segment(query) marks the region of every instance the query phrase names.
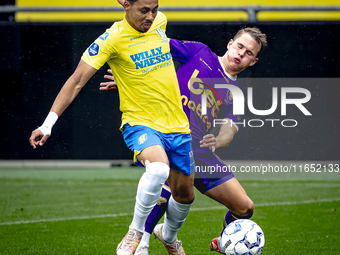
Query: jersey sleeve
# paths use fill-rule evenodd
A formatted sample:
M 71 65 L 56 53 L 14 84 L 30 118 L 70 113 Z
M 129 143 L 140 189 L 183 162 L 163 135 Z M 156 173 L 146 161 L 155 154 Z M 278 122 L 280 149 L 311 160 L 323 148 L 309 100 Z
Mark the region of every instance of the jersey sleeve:
M 96 39 L 86 50 L 83 54 L 81 59 L 88 64 L 97 70 L 101 68 L 109 59 L 113 58 L 117 55 L 117 51 L 115 45 L 115 37 L 111 30 L 107 30 L 107 31 Z
M 170 39 L 170 51 L 172 55 L 173 59 L 173 60 L 181 62 L 187 62 L 192 58 L 199 52 L 207 46 L 201 43 L 192 41 L 181 41 L 173 39 Z

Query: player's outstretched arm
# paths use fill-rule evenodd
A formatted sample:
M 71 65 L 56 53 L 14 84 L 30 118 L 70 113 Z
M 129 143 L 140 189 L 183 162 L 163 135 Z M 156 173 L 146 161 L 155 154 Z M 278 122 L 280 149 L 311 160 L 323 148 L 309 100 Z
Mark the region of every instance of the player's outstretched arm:
M 115 80 L 112 74 L 112 70 L 110 69 L 107 70 L 107 72 L 111 75 L 104 75 L 104 78 L 110 80 L 109 82 L 101 82 L 100 85 L 100 90 L 117 90 L 118 88 Z
M 202 140 L 200 142 L 200 147 L 203 148 L 209 148 L 212 152 L 216 152 L 214 151 L 219 148 L 228 146 L 232 140 L 237 131 L 237 130 L 232 124 L 232 126 L 228 123 L 221 125 L 221 127 L 219 133 L 216 138 L 213 134 L 208 134 L 204 136 Z
M 80 60 L 78 66 L 74 72 L 69 78 L 64 85 L 60 91 L 54 102 L 50 111 L 42 126 L 41 126 L 33 131 L 30 138 L 29 137 L 29 142 L 34 149 L 38 146 L 42 146 L 50 136 L 52 128 L 58 118 L 71 103 L 78 94 L 82 88 L 87 82 L 96 72 L 97 70 L 85 63 L 84 61 Z

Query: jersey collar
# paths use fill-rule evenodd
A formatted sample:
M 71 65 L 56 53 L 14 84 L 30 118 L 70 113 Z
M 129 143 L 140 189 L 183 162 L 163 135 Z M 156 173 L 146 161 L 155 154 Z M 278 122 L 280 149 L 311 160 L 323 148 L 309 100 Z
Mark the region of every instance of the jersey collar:
M 233 76 L 229 74 L 229 73 L 225 71 L 224 65 L 222 61 L 222 57 L 218 57 L 219 61 L 223 71 L 227 76 L 227 77 L 233 81 L 236 81 L 237 80 L 237 76 Z

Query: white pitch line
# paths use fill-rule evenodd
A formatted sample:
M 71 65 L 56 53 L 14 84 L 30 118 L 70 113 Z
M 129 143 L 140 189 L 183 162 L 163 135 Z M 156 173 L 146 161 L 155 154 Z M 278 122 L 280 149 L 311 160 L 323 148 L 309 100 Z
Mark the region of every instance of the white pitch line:
M 27 224 L 32 223 L 55 222 L 61 221 L 78 220 L 88 219 L 105 218 L 113 218 L 125 216 L 131 216 L 134 214 L 132 213 L 120 213 L 116 214 L 110 214 L 91 216 L 71 217 L 67 218 L 49 219 L 32 220 L 28 221 L 24 221 L 6 222 L 0 223 L 0 227 L 2 225 L 10 225 Z M 305 204 L 318 203 L 331 202 L 340 201 L 340 197 L 336 198 L 323 199 L 315 200 L 305 200 L 296 202 L 294 201 L 287 202 L 283 202 L 263 203 L 255 204 L 255 208 L 258 207 L 276 206 L 289 205 L 296 205 Z M 215 206 L 215 207 L 193 208 L 189 211 L 194 212 L 200 211 L 217 210 L 223 210 L 227 208 L 223 206 Z
M 36 220 L 24 221 L 6 222 L 0 223 L 0 225 L 12 225 L 23 224 L 34 223 L 53 222 L 63 221 L 76 220 L 88 219 L 103 218 L 112 218 L 124 216 L 130 216 L 134 214 L 132 213 L 120 213 L 116 214 L 109 214 L 101 215 L 89 216 L 71 217 L 67 218 L 49 219 L 44 219 Z

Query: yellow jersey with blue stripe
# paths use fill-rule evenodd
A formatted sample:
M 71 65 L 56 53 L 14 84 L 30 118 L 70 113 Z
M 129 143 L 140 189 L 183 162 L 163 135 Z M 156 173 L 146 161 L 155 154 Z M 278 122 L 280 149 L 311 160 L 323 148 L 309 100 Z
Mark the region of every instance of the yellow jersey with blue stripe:
M 82 60 L 97 70 L 107 62 L 109 64 L 118 86 L 120 102 L 120 109 L 122 112 L 122 121 L 121 128 L 128 122 L 131 126 L 140 125 L 144 125 L 164 133 L 188 133 L 190 132 L 188 119 L 184 112 L 182 107 L 179 87 L 170 51 L 169 40 L 165 33 L 167 21 L 163 13 L 159 11 L 150 29 L 145 33 L 137 31 L 129 25 L 126 19 L 115 23 L 90 46 L 83 54 Z

